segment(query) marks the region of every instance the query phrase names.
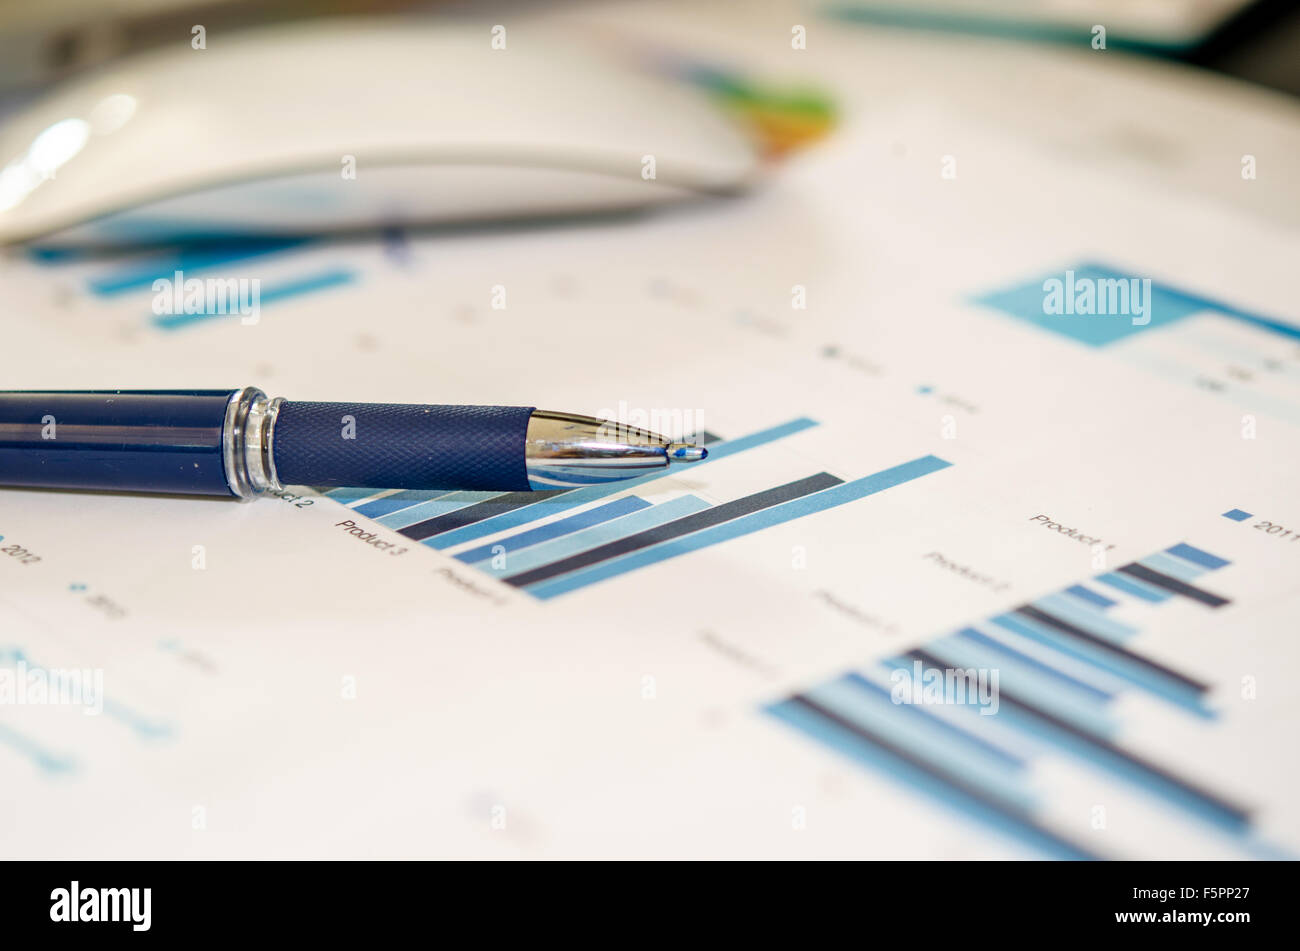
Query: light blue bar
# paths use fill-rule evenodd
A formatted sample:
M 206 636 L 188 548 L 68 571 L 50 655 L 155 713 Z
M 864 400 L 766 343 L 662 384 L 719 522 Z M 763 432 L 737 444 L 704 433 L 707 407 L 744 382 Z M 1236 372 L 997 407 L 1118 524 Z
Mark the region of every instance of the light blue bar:
M 622 538 L 627 537 L 710 507 L 708 502 L 693 495 L 688 495 L 667 501 L 608 523 L 536 546 L 511 557 L 507 568 L 497 571 L 491 568 L 490 560 L 474 566 L 498 577 L 506 578 Z
M 992 761 L 1012 770 L 1023 770 L 1033 753 L 1024 753 L 1025 744 L 1019 744 L 1022 752 L 1005 743 L 1005 732 L 998 727 L 992 715 L 979 715 L 977 706 L 964 705 L 967 711 L 974 714 L 975 719 L 965 721 L 964 725 L 958 725 L 954 718 L 940 715 L 932 703 L 913 704 L 900 702 L 896 704 L 901 712 L 916 718 L 929 729 Z M 880 664 L 867 674 L 855 671 L 845 674 L 841 679 L 862 689 L 879 693 L 894 705 L 894 692 L 914 676 L 915 668 L 896 659 L 894 663 Z M 885 669 L 890 683 L 882 683 L 876 670 Z M 907 677 L 901 678 L 897 671 L 902 671 Z
M 713 444 L 708 449 L 708 457 L 700 463 L 694 463 L 690 468 L 695 469 L 700 465 L 715 461 L 789 436 L 816 426 L 817 422 L 804 416 L 791 421 L 742 437 Z M 657 473 L 641 479 L 650 479 L 660 477 Z M 671 470 L 663 470 L 665 474 Z
M 1231 520 L 1240 522 L 1245 521 L 1252 517 L 1251 513 L 1246 512 L 1243 510 L 1235 508 L 1223 513 L 1223 517 L 1227 518 Z
M 115 701 L 105 699 L 103 703 L 103 713 L 126 725 L 144 739 L 153 740 L 168 738 L 173 735 L 173 727 L 165 721 L 151 719 Z
M 473 503 L 486 500 L 500 494 L 488 492 L 456 492 L 376 519 L 389 528 L 400 529 Z M 694 464 L 692 468 L 777 440 L 817 425 L 815 421 L 805 418 L 795 420 L 733 440 L 717 443 L 710 447 L 708 459 Z M 552 499 L 578 500 L 575 505 L 593 501 L 678 472 L 676 468 L 670 467 L 641 477 L 581 489 Z M 378 494 L 374 489 L 335 489 L 329 495 L 336 497 L 336 493 L 347 493 L 346 498 L 351 502 Z M 460 536 L 461 543 L 511 527 L 489 519 L 475 526 L 490 523 L 494 526 L 475 537 L 467 533 Z M 548 508 L 545 513 L 532 512 L 532 505 L 515 511 L 526 514 L 527 518 L 513 524 L 523 524 L 527 521 L 557 513 L 560 509 Z M 439 544 L 432 547 L 451 547 Z
M 949 462 L 932 455 L 927 455 L 867 477 L 842 484 L 656 545 L 523 588 L 540 599 L 548 599 L 633 570 L 850 502 L 905 483 L 950 466 Z
M 395 530 L 423 521 L 493 497 L 501 493 L 471 491 L 460 491 L 425 501 L 377 519 L 379 523 Z
M 278 284 L 273 284 L 261 292 L 259 301 L 263 304 L 354 282 L 359 278 L 357 272 L 344 268 L 331 268 L 315 274 L 300 276 Z
M 275 301 L 350 283 L 358 279 L 355 272 L 341 268 L 333 268 L 320 273 L 304 276 L 264 289 L 259 296 L 259 306 L 271 303 Z M 167 314 L 153 317 L 153 325 L 164 330 L 177 330 L 210 319 L 240 319 L 240 314 L 197 313 L 193 314 Z
M 491 517 L 424 539 L 422 543 L 438 550 L 447 550 L 461 544 L 554 516 L 626 489 L 628 482 L 622 482 L 569 490 L 557 495 L 546 497 Z
M 1054 645 L 1028 637 L 990 619 L 968 627 L 985 639 L 995 643 L 998 649 L 1005 649 L 1028 658 L 1090 687 L 1112 698 L 1121 692 L 1130 688 L 1131 683 L 1094 664 L 1080 661 L 1078 656 L 1059 649 Z
M 1078 602 L 1061 594 L 1053 594 L 1037 600 L 1033 604 L 1045 611 L 1061 618 L 1097 636 L 1122 644 L 1138 634 L 1138 629 L 1113 619 Z
M 1204 706 L 1200 693 L 1182 684 L 1063 633 L 1056 631 L 1022 616 L 1004 614 L 991 618 L 993 623 L 1100 669 L 1203 718 L 1212 719 L 1215 715 Z
M 680 469 L 670 466 L 640 477 L 577 489 L 554 498 L 549 502 L 526 506 L 504 514 L 427 539 L 424 544 L 442 550 L 559 513 L 564 510 L 638 487 L 652 481 L 681 473 Z M 722 442 L 709 447 L 709 454 L 705 460 L 691 465 L 691 471 L 724 458 L 786 437 L 817 425 L 816 421 L 806 418 L 799 418 L 786 423 L 739 438 Z M 533 511 L 543 504 L 547 507 L 543 510 Z
M 374 488 L 342 487 L 328 490 L 325 495 L 341 504 L 350 506 L 354 503 L 370 498 L 378 494 Z
M 634 512 L 650 507 L 650 503 L 635 496 L 627 496 L 550 523 L 456 554 L 455 558 L 468 564 L 492 559 L 496 555 L 516 551 L 580 531 Z
M 1105 770 L 1144 791 L 1176 806 L 1226 831 L 1239 834 L 1249 831 L 1249 827 L 1214 803 L 1173 779 L 1167 779 L 1150 769 L 1130 762 L 1026 711 L 1005 704 L 999 715 L 1005 714 L 1010 722 L 1017 728 L 1053 743 L 1062 752 Z
M 1154 603 L 1159 603 L 1169 599 L 1169 594 L 1128 576 L 1123 576 L 1113 572 L 1108 572 L 1097 576 L 1096 580 L 1142 600 Z
M 1078 693 L 1085 699 L 1104 706 L 1114 695 L 1093 683 L 1082 680 L 1034 655 L 1019 650 L 1004 641 L 972 626 L 968 626 L 951 635 L 978 645 L 995 657 L 1005 657 L 1018 664 L 1029 668 L 1041 679 L 1046 678 L 1049 682 L 1061 684 L 1071 691 Z
M 998 669 L 999 689 L 1005 688 L 1008 693 L 1049 712 L 1098 737 L 1111 738 L 1116 726 L 1105 705 L 1079 691 L 1070 689 L 1026 665 L 965 638 L 950 636 L 928 643 L 925 649 L 955 668 Z M 996 717 L 1002 713 L 1000 704 L 997 713 L 990 715 Z
M 300 248 L 310 242 L 308 238 L 290 237 L 195 243 L 186 245 L 160 255 L 154 255 L 138 260 L 89 280 L 87 284 L 90 291 L 99 296 L 108 296 L 151 287 L 156 279 L 163 278 L 172 279 L 178 270 L 190 275 L 223 266 Z
M 966 745 L 928 721 L 929 715 L 913 716 L 924 711 L 923 707 L 895 704 L 884 689 L 867 689 L 863 680 L 855 683 L 845 677 L 817 686 L 803 695 L 853 723 L 859 724 L 915 756 L 941 765 L 945 770 L 958 772 L 965 781 L 979 786 L 985 793 L 1022 811 L 1029 811 L 1036 804 L 1024 785 L 1024 773 L 995 760 L 977 747 Z
M 44 773 L 54 774 L 71 772 L 78 768 L 75 760 L 52 753 L 37 742 L 5 725 L 0 723 L 0 744 L 6 745 L 32 760 Z
M 1218 569 L 1227 566 L 1230 562 L 1188 544 L 1184 543 L 1179 543 L 1165 550 L 1169 553 L 1205 567 L 1211 570 Z
M 1139 563 L 1154 570 L 1186 582 L 1192 582 L 1207 573 L 1206 569 L 1174 556 L 1163 552 L 1159 552 L 1139 559 Z
M 353 509 L 358 513 L 369 518 L 376 519 L 413 506 L 422 502 L 443 498 L 452 493 L 420 490 L 405 490 L 357 506 Z
M 1022 763 L 1031 763 L 1036 756 L 1051 749 L 1049 745 L 1032 737 L 1025 736 L 1022 732 L 1011 729 L 997 717 L 981 715 L 976 707 L 967 706 L 956 710 L 961 716 L 943 720 L 959 730 L 958 722 L 965 716 L 977 719 L 980 734 L 974 741 L 991 750 L 1011 757 Z M 881 658 L 870 672 L 882 671 L 884 676 L 892 680 L 897 670 L 904 670 L 911 676 L 916 676 L 916 660 L 903 656 Z M 940 719 L 939 715 L 931 710 L 931 715 L 936 719 Z M 865 675 L 863 679 L 872 679 Z

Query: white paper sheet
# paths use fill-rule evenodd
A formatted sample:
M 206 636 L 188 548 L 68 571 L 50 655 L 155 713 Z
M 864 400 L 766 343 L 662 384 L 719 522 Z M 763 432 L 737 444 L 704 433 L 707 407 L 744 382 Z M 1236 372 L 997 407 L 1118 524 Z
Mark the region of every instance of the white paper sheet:
M 6 771 L 0 851 L 9 856 L 605 856 L 1160 857 L 1292 855 L 1300 845 L 1293 756 L 1300 516 L 1300 344 L 1291 278 L 1299 242 L 1284 226 L 1058 158 L 1037 144 L 920 98 L 848 115 L 840 137 L 778 172 L 768 187 L 743 200 L 579 226 L 302 246 L 193 273 L 260 278 L 263 288 L 321 287 L 266 300 L 256 325 L 222 317 L 159 327 L 149 278 L 169 274 L 174 261 L 3 261 L 5 388 L 258 386 L 286 398 L 528 404 L 588 413 L 655 413 L 730 441 L 777 430 L 767 441 L 673 475 L 438 548 L 399 534 L 411 510 L 348 493 L 233 502 L 8 490 L 0 493 L 0 667 L 102 671 L 104 709 L 95 716 L 74 705 L 0 704 L 0 759 Z M 628 496 L 656 506 L 717 506 L 824 472 L 848 485 L 930 456 L 948 464 L 835 504 L 811 495 L 768 524 L 752 516 L 645 550 L 658 559 L 572 589 L 511 587 L 496 575 L 572 556 L 552 539 L 549 557 L 510 539 Z M 1217 304 L 1098 348 L 1040 326 L 977 300 L 1093 262 Z M 1000 712 L 876 702 L 895 684 L 880 662 L 918 647 L 1000 675 Z M 1229 602 L 1215 608 L 1182 593 L 1151 601 L 1097 579 L 1141 559 Z M 1139 660 L 1030 623 L 1032 637 L 990 621 L 1028 603 L 1095 631 Z M 1211 569 L 1165 550 L 1181 543 L 1229 563 Z M 348 522 L 406 549 L 396 556 L 348 533 Z M 454 556 L 495 543 L 505 549 L 471 565 Z M 1063 590 L 1077 585 L 1113 603 L 1103 609 Z M 1157 663 L 1204 690 L 1150 674 Z M 612 521 L 588 545 L 626 536 Z M 946 154 L 957 156 L 957 178 L 940 178 Z M 1242 313 L 1278 320 L 1269 331 Z

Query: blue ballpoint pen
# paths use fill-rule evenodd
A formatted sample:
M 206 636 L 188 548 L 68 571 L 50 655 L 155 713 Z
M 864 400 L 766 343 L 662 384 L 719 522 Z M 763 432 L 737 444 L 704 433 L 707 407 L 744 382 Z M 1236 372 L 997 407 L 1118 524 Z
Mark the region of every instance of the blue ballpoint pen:
M 0 485 L 10 486 L 225 496 L 247 499 L 291 485 L 426 489 L 520 491 L 570 488 L 634 478 L 679 462 L 701 461 L 708 453 L 703 447 L 672 441 L 648 431 L 597 418 L 536 410 L 531 407 L 301 402 L 272 399 L 254 386 L 236 390 L 139 391 L 133 390 L 0 392 Z

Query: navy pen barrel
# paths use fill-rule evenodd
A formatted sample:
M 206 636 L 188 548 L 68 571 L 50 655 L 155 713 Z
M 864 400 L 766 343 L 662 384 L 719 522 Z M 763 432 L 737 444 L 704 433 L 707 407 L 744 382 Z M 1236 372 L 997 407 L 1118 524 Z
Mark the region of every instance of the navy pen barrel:
M 0 392 L 0 485 L 231 496 L 223 455 L 227 409 L 236 390 L 179 390 L 159 391 Z
M 286 484 L 501 491 L 529 490 L 525 447 L 533 407 L 297 402 L 269 398 L 254 386 L 237 390 L 0 392 L 0 485 L 242 497 L 248 499 Z
M 0 391 L 0 486 L 79 489 L 236 497 L 245 500 L 292 485 L 503 492 L 577 488 L 640 477 L 676 462 L 700 461 L 707 452 L 644 430 L 591 417 L 537 410 L 530 406 L 310 402 L 271 398 L 255 386 L 234 390 Z

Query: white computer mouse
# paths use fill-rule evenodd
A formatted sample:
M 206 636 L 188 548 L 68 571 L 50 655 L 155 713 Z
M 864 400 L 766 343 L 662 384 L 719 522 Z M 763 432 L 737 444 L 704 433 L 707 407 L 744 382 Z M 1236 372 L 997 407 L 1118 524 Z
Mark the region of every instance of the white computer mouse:
M 419 224 L 574 214 L 629 208 L 739 190 L 753 178 L 759 161 L 748 139 L 703 93 L 685 84 L 634 70 L 559 37 L 515 32 L 501 49 L 491 28 L 401 21 L 337 20 L 206 37 L 206 49 L 193 49 L 187 37 L 173 50 L 150 53 L 65 85 L 0 127 L 0 241 L 66 245 L 104 245 L 235 234 L 293 234 Z

